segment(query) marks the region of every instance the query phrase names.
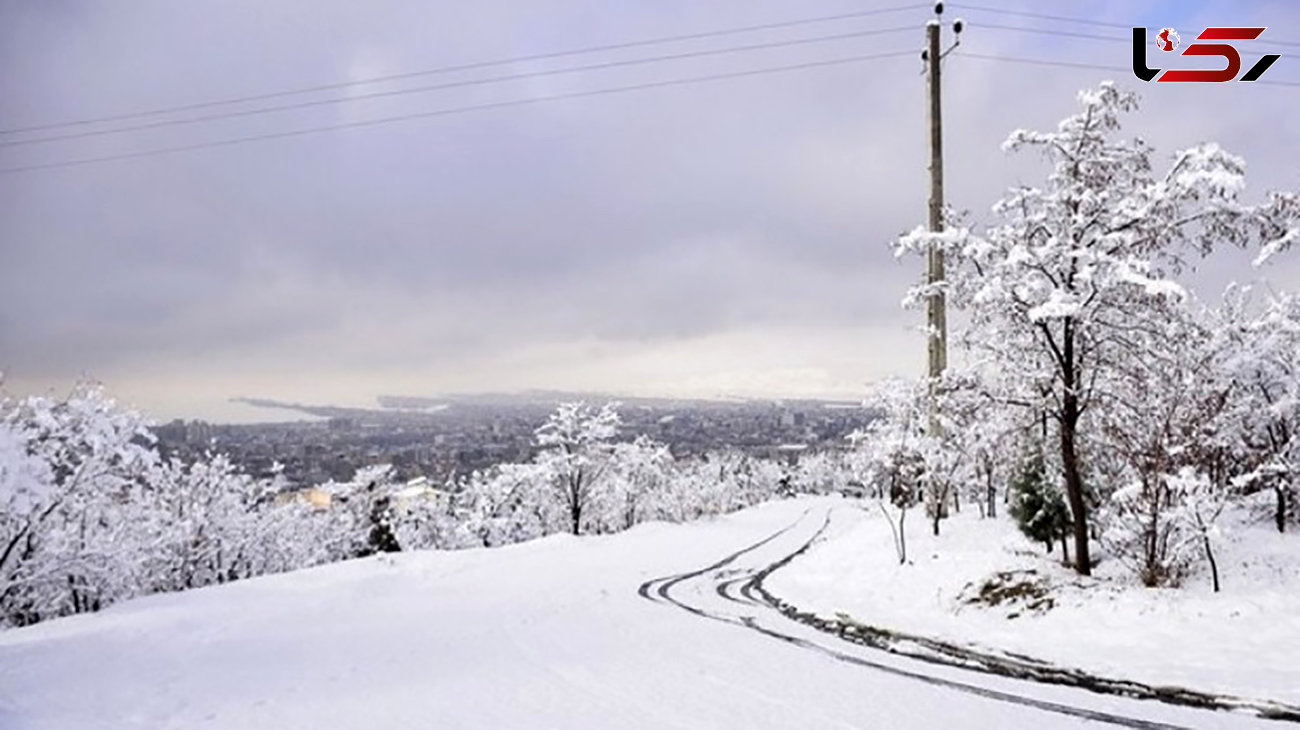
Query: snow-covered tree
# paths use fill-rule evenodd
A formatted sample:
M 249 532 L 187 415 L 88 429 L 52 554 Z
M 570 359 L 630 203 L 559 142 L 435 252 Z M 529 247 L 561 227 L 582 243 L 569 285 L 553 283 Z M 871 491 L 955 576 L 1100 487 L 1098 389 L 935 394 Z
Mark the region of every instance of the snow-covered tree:
M 898 252 L 922 252 L 932 245 L 943 246 L 948 258 L 947 301 L 967 312 L 970 324 L 960 341 L 969 349 L 974 366 L 999 379 L 1003 398 L 1049 414 L 1055 423 L 1059 461 L 1074 529 L 1076 571 L 1090 573 L 1087 467 L 1079 450 L 1090 424 L 1085 418 L 1114 365 L 1145 355 L 1126 337 L 1133 315 L 1182 292 L 1169 278 L 1218 245 L 1262 244 L 1265 256 L 1300 241 L 1300 197 L 1293 193 L 1273 193 L 1262 205 L 1248 206 L 1239 199 L 1244 183 L 1244 161 L 1209 143 L 1180 152 L 1163 175 L 1154 173 L 1151 148 L 1140 139 L 1119 139 L 1120 115 L 1137 107 L 1137 98 L 1107 82 L 1079 94 L 1081 109 L 1050 132 L 1015 131 L 1004 145 L 1007 150 L 1033 150 L 1052 165 L 1044 186 L 1014 189 L 993 208 L 1001 220 L 980 237 L 958 228 L 937 235 L 919 229 L 899 240 Z M 919 286 L 911 297 L 920 301 L 936 292 Z
M 394 536 L 403 551 L 435 549 L 448 549 L 460 547 L 458 531 L 459 523 L 457 493 L 449 490 L 455 488 L 455 483 L 443 489 L 423 488 L 410 495 L 402 495 L 400 503 L 394 506 L 391 519 Z
M 706 515 L 724 513 L 733 500 L 727 493 L 736 486 L 724 463 L 714 454 L 691 459 L 677 463 L 660 499 L 658 511 L 662 519 L 675 522 L 687 521 Z
M 1278 531 L 1285 531 L 1288 522 L 1300 518 L 1300 448 L 1300 297 L 1293 293 L 1274 294 L 1267 297 L 1260 312 L 1252 317 L 1249 310 L 1251 292 L 1248 288 L 1236 287 L 1229 290 L 1215 332 L 1220 341 L 1215 348 L 1219 356 L 1213 366 L 1222 377 L 1231 381 L 1241 396 L 1228 416 L 1239 430 L 1245 468 L 1234 475 L 1235 487 L 1248 491 L 1271 489 L 1275 496 L 1274 521 Z
M 336 503 L 343 517 L 341 523 L 349 557 L 363 557 L 379 552 L 395 552 L 402 548 L 393 532 L 392 495 L 394 489 L 393 468 L 390 464 L 368 465 L 357 469 L 352 479 L 341 483 L 331 482 L 323 487 L 331 496 L 332 505 Z
M 598 482 L 605 476 L 620 422 L 616 404 L 607 404 L 597 411 L 583 403 L 561 403 L 557 409 L 536 432 L 537 443 L 541 449 L 536 462 L 548 470 L 567 519 L 567 528 L 575 535 L 580 534 L 585 526 L 584 518 L 598 487 Z
M 871 403 L 880 409 L 882 416 L 867 427 L 851 434 L 849 438 L 863 456 L 865 483 L 870 484 L 878 507 L 885 516 L 893 532 L 897 560 L 904 565 L 907 559 L 905 526 L 908 510 L 921 502 L 930 476 L 927 463 L 927 454 L 935 449 L 933 441 L 924 431 L 927 412 L 924 404 L 927 390 L 925 384 L 895 380 L 878 383 Z
M 615 444 L 610 455 L 610 467 L 595 504 L 597 530 L 604 532 L 619 531 L 649 519 L 662 519 L 674 511 L 664 503 L 668 495 L 667 483 L 672 477 L 674 460 L 667 446 L 642 435 L 630 442 Z
M 454 498 L 459 544 L 465 546 L 497 546 L 536 538 L 555 531 L 562 522 L 552 480 L 555 476 L 539 465 L 530 464 L 502 464 L 486 470 L 475 472 L 461 482 Z
M 854 476 L 851 468 L 846 462 L 846 453 L 839 451 L 818 451 L 801 455 L 792 470 L 791 478 L 794 488 L 803 492 L 819 494 L 845 492 Z
M 40 396 L 0 402 L 0 509 L 0 621 L 20 625 L 55 616 L 97 609 L 132 589 L 141 553 L 131 548 L 131 533 L 137 526 L 131 509 L 146 488 L 146 476 L 156 462 L 145 420 L 137 413 L 119 407 L 96 385 L 82 382 L 63 400 Z
M 984 515 L 994 513 L 998 476 L 1007 472 L 997 464 L 1022 435 L 1024 414 L 1017 409 L 1006 409 L 978 371 L 962 368 L 950 368 L 930 388 L 935 410 L 934 419 L 940 429 L 926 440 L 924 451 L 927 467 L 924 495 L 928 515 L 931 519 L 933 533 L 938 536 L 941 520 L 946 517 L 948 503 L 959 509 L 963 498 L 978 502 Z M 918 400 L 912 407 L 918 409 L 929 405 Z
M 210 455 L 187 464 L 171 459 L 150 476 L 153 488 L 140 510 L 142 519 L 149 521 L 147 528 L 157 536 L 154 549 L 148 554 L 150 584 L 142 587 L 147 591 L 185 589 L 240 579 L 267 572 L 262 549 L 259 502 L 264 498 L 264 486 L 236 468 L 225 455 Z
M 1180 293 L 1132 312 L 1123 335 L 1136 356 L 1111 364 L 1103 375 L 1107 387 L 1097 390 L 1090 422 L 1097 424 L 1101 441 L 1091 460 L 1094 469 L 1111 474 L 1109 481 L 1119 488 L 1106 495 L 1098 515 L 1109 551 L 1134 567 L 1145 585 L 1177 584 L 1204 543 L 1182 539 L 1188 525 L 1182 518 L 1192 498 L 1201 503 L 1213 495 L 1221 501 L 1227 497 L 1225 480 L 1220 477 L 1218 490 L 1188 488 L 1194 483 L 1188 475 L 1215 472 L 1226 476 L 1234 467 L 1228 460 L 1237 435 L 1222 417 L 1239 393 L 1230 379 L 1222 377 L 1215 367 L 1219 355 L 1205 311 Z M 1220 510 L 1200 511 L 1206 519 Z M 1105 460 L 1117 462 L 1108 468 Z

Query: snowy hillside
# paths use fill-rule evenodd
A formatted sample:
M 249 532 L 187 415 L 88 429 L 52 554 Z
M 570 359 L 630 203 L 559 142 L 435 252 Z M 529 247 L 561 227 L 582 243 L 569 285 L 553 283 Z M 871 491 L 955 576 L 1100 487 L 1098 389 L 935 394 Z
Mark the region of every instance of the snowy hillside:
M 1065 727 L 1103 723 L 1134 727 L 1241 727 L 1274 725 L 1260 720 L 1041 686 L 920 663 L 845 644 L 789 621 L 753 600 L 746 579 L 815 538 L 828 517 L 832 527 L 852 518 L 855 509 L 837 498 L 809 498 L 764 504 L 720 519 L 685 525 L 645 524 L 618 535 L 578 538 L 560 535 L 503 548 L 375 556 L 293 573 L 122 602 L 100 613 L 58 619 L 0 634 L 0 727 L 17 729 L 76 728 L 560 728 L 723 728 L 938 727 L 960 718 L 962 728 Z
M 842 612 L 865 624 L 1014 652 L 1107 676 L 1300 704 L 1300 667 L 1293 654 L 1300 645 L 1300 535 L 1279 532 L 1239 512 L 1228 516 L 1219 560 L 1232 571 L 1220 594 L 1211 592 L 1208 570 L 1191 576 L 1183 588 L 1143 588 L 1115 559 L 1101 563 L 1094 578 L 1083 578 L 1059 563 L 1059 547 L 1051 557 L 1019 533 L 1010 518 L 982 520 L 972 507 L 944 522 L 942 535 L 934 538 L 925 526 L 911 526 L 909 565 L 897 565 L 889 527 L 878 513 L 856 511 L 843 513 L 838 534 L 771 578 L 768 589 L 802 608 L 830 617 Z

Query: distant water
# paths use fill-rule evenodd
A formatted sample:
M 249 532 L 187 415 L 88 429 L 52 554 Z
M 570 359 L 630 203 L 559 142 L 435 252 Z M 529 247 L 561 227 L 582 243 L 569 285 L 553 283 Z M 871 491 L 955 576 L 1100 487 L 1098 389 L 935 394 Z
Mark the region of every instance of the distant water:
M 256 406 L 241 402 L 236 402 L 224 400 L 205 401 L 181 404 L 177 407 L 168 408 L 166 412 L 158 413 L 146 408 L 140 409 L 157 423 L 163 423 L 178 418 L 184 420 L 200 420 L 218 424 L 244 424 L 298 422 L 315 422 L 329 420 L 325 417 L 312 415 L 295 409 L 264 406 Z

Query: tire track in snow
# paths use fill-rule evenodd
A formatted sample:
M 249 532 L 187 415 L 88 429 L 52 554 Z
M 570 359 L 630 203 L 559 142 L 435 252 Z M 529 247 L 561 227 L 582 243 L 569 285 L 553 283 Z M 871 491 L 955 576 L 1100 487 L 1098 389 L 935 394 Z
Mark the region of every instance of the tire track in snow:
M 777 539 L 798 525 L 808 514 L 810 510 L 805 510 L 795 521 L 761 540 L 728 555 L 713 564 L 694 571 L 649 580 L 640 585 L 637 592 L 642 598 L 655 602 L 666 602 L 692 613 L 709 618 L 722 619 L 678 600 L 670 595 L 671 589 L 681 583 L 701 576 L 707 573 L 721 569 L 743 556 L 761 548 Z
M 755 572 L 748 571 L 739 577 L 728 579 L 717 583 L 715 588 L 717 595 L 725 600 L 742 605 L 766 606 L 761 602 L 755 599 L 744 589 L 754 580 Z M 744 583 L 739 589 L 740 597 L 732 594 L 737 585 Z
M 704 568 L 649 580 L 640 585 L 637 592 L 642 598 L 657 603 L 667 603 L 699 617 L 748 629 L 773 639 L 852 665 L 918 681 L 931 685 L 993 700 L 1108 724 L 1145 730 L 1183 730 L 1183 726 L 1148 720 L 1016 694 L 899 667 L 851 654 L 760 624 L 757 616 L 724 614 L 688 603 L 687 599 L 674 596 L 672 592 L 690 581 L 702 578 L 706 581 L 718 581 L 713 573 L 769 545 L 788 533 L 805 520 L 810 510 L 806 510 L 794 522 L 758 541 L 728 555 Z M 762 579 L 808 550 L 822 536 L 829 525 L 833 509 L 828 508 L 821 524 L 811 536 L 794 550 L 760 566 L 744 570 L 748 574 L 738 578 L 732 577 L 714 583 L 712 591 L 701 591 L 701 595 L 712 593 L 731 603 L 764 610 L 764 616 L 784 623 L 804 627 L 773 608 L 760 593 Z M 740 599 L 730 592 L 739 583 Z

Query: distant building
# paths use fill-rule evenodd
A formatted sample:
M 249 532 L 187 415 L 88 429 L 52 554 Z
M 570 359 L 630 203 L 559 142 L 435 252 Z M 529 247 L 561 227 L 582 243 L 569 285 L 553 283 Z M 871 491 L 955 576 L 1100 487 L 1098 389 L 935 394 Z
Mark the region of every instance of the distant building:
M 801 455 L 809 450 L 809 444 L 803 443 L 787 443 L 776 446 L 772 453 L 772 458 L 782 461 L 792 466 L 796 464 Z
M 391 493 L 391 508 L 396 514 L 401 515 L 408 513 L 415 505 L 423 501 L 437 501 L 451 496 L 448 492 L 432 487 L 427 477 L 421 476 L 407 481 L 404 485 L 395 487 Z
M 275 498 L 275 504 L 279 506 L 291 503 L 295 501 L 302 501 L 318 509 L 327 509 L 331 506 L 332 498 L 329 493 L 317 486 L 312 486 L 278 493 Z

